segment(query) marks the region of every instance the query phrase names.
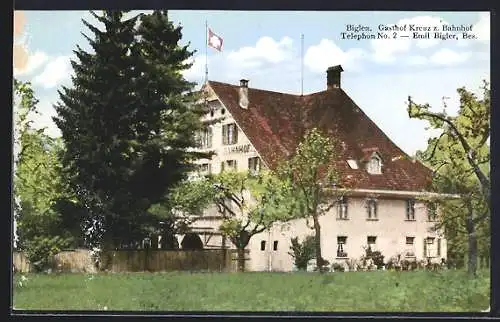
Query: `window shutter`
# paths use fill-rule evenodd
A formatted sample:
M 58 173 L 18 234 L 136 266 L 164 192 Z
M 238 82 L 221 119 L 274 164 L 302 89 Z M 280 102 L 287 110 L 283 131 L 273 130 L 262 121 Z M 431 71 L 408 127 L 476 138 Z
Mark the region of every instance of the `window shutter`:
M 344 213 L 344 217 L 347 218 L 348 214 L 348 200 L 349 199 L 345 198 L 343 200 Z
M 225 161 L 221 162 L 221 168 L 220 172 L 223 172 L 225 167 L 225 162 L 223 162 Z
M 209 127 L 208 130 L 208 148 L 211 148 L 212 147 L 213 131 L 211 127 Z
M 227 125 L 223 125 L 222 128 L 222 134 L 223 140 L 223 144 L 226 145 L 228 144 L 227 135 Z
M 440 257 L 441 255 L 441 240 L 439 237 L 437 240 L 437 256 Z
M 378 218 L 377 215 L 377 210 L 378 206 L 376 201 L 372 201 L 373 203 L 374 218 Z
M 232 136 L 233 134 L 232 143 L 235 144 L 236 144 L 238 139 L 238 130 L 236 124 L 231 125 L 233 126 L 233 131 Z
M 427 238 L 424 238 L 424 242 L 422 243 L 424 243 L 423 248 L 424 256 L 423 254 L 424 259 L 427 258 Z

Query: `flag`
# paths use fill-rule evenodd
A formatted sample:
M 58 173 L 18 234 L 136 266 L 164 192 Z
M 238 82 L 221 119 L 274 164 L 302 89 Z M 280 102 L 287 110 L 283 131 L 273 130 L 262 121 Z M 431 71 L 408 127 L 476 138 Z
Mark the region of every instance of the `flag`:
M 208 46 L 209 46 L 219 51 L 222 51 L 223 39 L 219 36 L 214 33 L 213 32 L 209 27 L 208 29 Z

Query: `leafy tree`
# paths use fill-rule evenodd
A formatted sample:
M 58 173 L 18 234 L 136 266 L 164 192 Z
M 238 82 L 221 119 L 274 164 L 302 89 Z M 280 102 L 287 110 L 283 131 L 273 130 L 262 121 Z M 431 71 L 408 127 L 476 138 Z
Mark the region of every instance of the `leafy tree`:
M 194 84 L 185 81 L 181 72 L 191 66 L 184 62 L 194 54 L 179 44 L 182 27 L 173 27 L 165 11 L 155 11 L 151 14 L 136 16 L 127 20 L 123 19 L 124 11 L 106 11 L 101 15 L 91 12 L 104 27 L 102 31 L 84 20 L 84 24 L 93 33 L 92 37 L 86 36 L 94 52 L 87 52 L 78 46 L 74 52 L 78 59 L 71 61 L 74 73 L 72 87 L 64 87 L 59 91 L 60 101 L 56 107 L 57 116 L 53 119 L 61 131 L 66 147 L 63 163 L 68 172 L 69 182 L 84 216 L 81 220 L 85 230 L 90 232 L 89 243 L 105 249 L 114 248 L 123 242 L 138 241 L 145 237 L 157 222 L 148 210 L 151 206 L 161 201 L 171 187 L 183 179 L 191 168 L 192 161 L 200 155 L 188 150 L 196 145 L 194 133 L 203 126 L 199 118 L 204 112 L 204 107 L 196 103 L 197 97 L 190 94 Z
M 16 247 L 26 252 L 28 259 L 33 265 L 36 270 L 42 270 L 46 268 L 52 256 L 61 249 L 68 246 L 72 238 L 71 233 L 66 230 L 61 219 L 61 215 L 54 207 L 55 202 L 64 195 L 64 184 L 62 179 L 59 175 L 60 165 L 57 154 L 62 147 L 58 141 L 49 137 L 44 133 L 44 129 L 36 130 L 31 127 L 31 118 L 37 113 L 36 106 L 38 102 L 31 87 L 31 83 L 25 83 L 14 80 L 14 92 L 15 114 L 14 121 L 15 139 L 14 144 L 16 153 L 15 154 L 14 188 L 15 204 L 14 211 L 17 229 L 17 239 Z
M 482 87 L 483 97 L 479 98 L 473 93 L 461 87 L 457 90 L 460 97 L 460 104 L 457 116 L 448 115 L 445 104 L 442 112 L 432 112 L 428 104 L 420 105 L 413 102 L 409 96 L 408 103 L 408 112 L 410 117 L 427 121 L 433 129 L 441 129 L 441 135 L 430 139 L 427 150 L 419 154 L 420 158 L 434 170 L 433 189 L 437 192 L 459 195 L 457 199 L 446 199 L 436 200 L 441 207 L 441 215 L 439 223 L 435 228 L 444 228 L 447 237 L 450 241 L 452 252 L 456 252 L 455 247 L 459 248 L 466 235 L 468 255 L 468 270 L 471 275 L 476 276 L 478 248 L 478 230 L 484 234 L 489 233 L 490 197 L 490 168 L 489 164 L 490 156 L 488 141 L 490 134 L 490 91 L 488 82 L 484 82 Z M 489 250 L 489 239 L 485 236 L 481 237 L 483 253 Z
M 220 229 L 231 241 L 237 247 L 238 257 L 238 271 L 245 271 L 245 249 L 253 236 L 270 228 L 276 222 L 289 220 L 289 208 L 292 202 L 288 201 L 292 195 L 291 190 L 287 190 L 289 187 L 268 172 L 264 171 L 257 175 L 246 172 L 225 171 L 219 174 L 185 181 L 182 187 L 177 190 L 178 196 L 173 198 L 177 205 L 177 219 L 181 212 L 187 216 L 201 214 L 203 210 L 212 207 L 221 215 L 222 219 Z
M 293 257 L 294 263 L 298 270 L 307 270 L 307 268 L 309 261 L 315 258 L 315 236 L 311 235 L 310 236 L 306 236 L 302 242 L 299 242 L 298 237 L 291 238 L 291 243 L 289 255 Z
M 316 265 L 322 273 L 324 266 L 321 251 L 321 227 L 319 221 L 319 217 L 329 211 L 338 201 L 341 193 L 331 188 L 339 185 L 339 176 L 334 163 L 336 158 L 335 141 L 325 135 L 319 130 L 315 128 L 306 133 L 296 149 L 295 154 L 288 160 L 283 163 L 278 171 L 282 179 L 291 183 L 292 188 L 295 193 L 295 202 L 299 202 L 299 207 L 294 207 L 295 216 L 306 218 L 306 222 L 309 228 L 314 229 L 315 233 L 315 251 Z M 308 225 L 310 217 L 313 221 L 313 226 Z

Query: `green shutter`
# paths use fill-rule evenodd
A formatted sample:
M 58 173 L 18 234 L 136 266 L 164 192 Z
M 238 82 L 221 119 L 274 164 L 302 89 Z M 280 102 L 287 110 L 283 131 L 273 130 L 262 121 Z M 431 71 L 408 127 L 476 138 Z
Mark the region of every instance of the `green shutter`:
M 223 172 L 225 167 L 225 162 L 223 162 L 225 161 L 221 162 L 221 167 L 220 172 Z
M 437 256 L 440 257 L 441 255 L 441 240 L 439 237 L 437 240 Z

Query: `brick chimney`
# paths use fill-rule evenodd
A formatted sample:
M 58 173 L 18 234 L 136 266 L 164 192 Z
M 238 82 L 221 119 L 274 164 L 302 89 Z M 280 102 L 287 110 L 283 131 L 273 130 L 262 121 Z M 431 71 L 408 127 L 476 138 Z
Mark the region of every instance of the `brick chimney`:
M 330 90 L 336 88 L 341 88 L 341 72 L 343 72 L 341 65 L 338 65 L 330 67 L 327 70 L 327 90 Z
M 245 79 L 241 79 L 240 81 L 239 96 L 239 106 L 244 109 L 247 109 L 249 104 L 248 93 L 248 83 L 249 81 Z

